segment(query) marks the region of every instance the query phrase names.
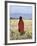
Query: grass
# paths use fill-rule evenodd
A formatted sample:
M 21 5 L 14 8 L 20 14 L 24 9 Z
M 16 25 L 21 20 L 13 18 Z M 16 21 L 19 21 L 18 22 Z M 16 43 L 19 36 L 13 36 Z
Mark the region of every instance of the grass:
M 10 40 L 18 40 L 27 39 L 31 39 L 32 37 L 32 20 L 23 20 L 24 22 L 24 28 L 25 26 L 24 31 L 25 31 L 24 34 L 20 35 L 22 33 L 18 32 L 18 21 L 20 20 L 17 20 L 13 19 L 15 20 L 10 19 Z

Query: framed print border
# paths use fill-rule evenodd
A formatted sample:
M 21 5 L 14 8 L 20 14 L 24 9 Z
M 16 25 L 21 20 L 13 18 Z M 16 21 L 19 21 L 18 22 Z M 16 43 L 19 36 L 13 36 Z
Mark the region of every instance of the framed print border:
M 11 1 L 5 1 L 5 45 L 9 45 L 20 44 L 25 44 L 36 43 L 36 3 L 30 2 L 23 2 Z M 26 4 L 34 4 L 35 8 L 35 21 L 34 19 L 35 23 L 35 42 L 28 42 L 16 43 L 7 43 L 7 3 L 15 3 Z

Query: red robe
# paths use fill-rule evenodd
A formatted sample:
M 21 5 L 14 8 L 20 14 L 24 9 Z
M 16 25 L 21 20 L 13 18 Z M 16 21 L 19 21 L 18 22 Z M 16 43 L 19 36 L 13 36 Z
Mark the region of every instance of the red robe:
M 19 32 L 24 32 L 24 23 L 22 19 L 20 22 L 19 20 L 18 27 Z

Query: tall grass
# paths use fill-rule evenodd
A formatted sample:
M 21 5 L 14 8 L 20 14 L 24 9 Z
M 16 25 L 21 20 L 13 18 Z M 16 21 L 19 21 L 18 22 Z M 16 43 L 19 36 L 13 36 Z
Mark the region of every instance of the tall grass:
M 23 20 L 24 22 L 24 28 L 25 26 L 24 30 L 24 34 L 20 35 L 21 34 L 18 30 L 18 24 L 19 20 L 14 20 L 16 19 L 12 20 L 11 18 L 10 23 L 10 40 L 18 40 L 27 39 L 31 39 L 32 37 L 32 20 Z

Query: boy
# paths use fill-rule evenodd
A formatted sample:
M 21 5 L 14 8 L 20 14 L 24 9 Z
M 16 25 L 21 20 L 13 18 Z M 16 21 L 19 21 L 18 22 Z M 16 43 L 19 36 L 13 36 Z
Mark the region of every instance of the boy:
M 24 32 L 24 23 L 21 16 L 20 15 L 18 26 L 18 30 L 22 35 Z

